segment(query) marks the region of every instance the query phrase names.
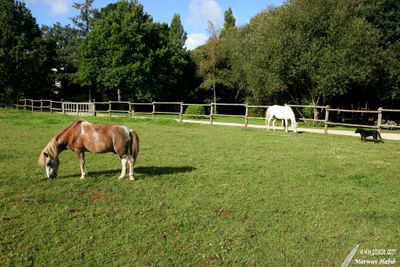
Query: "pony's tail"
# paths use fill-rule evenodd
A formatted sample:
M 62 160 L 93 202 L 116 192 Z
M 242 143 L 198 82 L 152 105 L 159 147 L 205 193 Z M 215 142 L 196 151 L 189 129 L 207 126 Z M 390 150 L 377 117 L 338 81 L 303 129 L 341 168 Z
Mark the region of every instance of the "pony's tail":
M 139 138 L 137 134 L 134 130 L 132 130 L 130 131 L 131 141 L 131 154 L 133 158 L 134 162 L 136 161 L 138 153 L 139 153 Z

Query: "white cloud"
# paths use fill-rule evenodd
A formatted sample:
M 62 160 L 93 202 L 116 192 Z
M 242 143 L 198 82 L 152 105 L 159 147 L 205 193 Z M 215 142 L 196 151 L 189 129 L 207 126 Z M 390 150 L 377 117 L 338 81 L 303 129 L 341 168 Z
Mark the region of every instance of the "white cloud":
M 192 0 L 189 6 L 190 14 L 188 20 L 187 18 L 188 23 L 194 27 L 198 30 L 203 30 L 207 29 L 207 21 L 211 21 L 214 25 L 217 28 L 221 26 L 223 19 L 221 8 L 216 0 Z
M 205 34 L 201 33 L 191 33 L 190 35 L 189 33 L 185 43 L 185 47 L 189 50 L 192 50 L 199 46 L 205 44 L 208 38 L 209 37 Z
M 43 0 L 44 5 L 49 9 L 49 15 L 52 16 L 57 16 L 64 15 L 68 14 L 71 10 L 72 8 L 73 0 Z

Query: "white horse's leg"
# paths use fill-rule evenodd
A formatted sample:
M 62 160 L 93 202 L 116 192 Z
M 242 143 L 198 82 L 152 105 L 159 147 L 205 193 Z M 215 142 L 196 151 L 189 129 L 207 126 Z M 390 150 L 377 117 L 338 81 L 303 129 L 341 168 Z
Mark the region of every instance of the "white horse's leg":
M 121 159 L 122 168 L 121 173 L 121 174 L 118 179 L 121 179 L 125 177 L 126 173 L 126 166 L 127 160 L 125 157 Z
M 85 177 L 87 174 L 85 163 L 85 156 L 84 152 L 78 152 L 79 163 L 81 172 L 81 176 L 80 179 L 85 179 Z
M 268 118 L 267 121 L 267 130 L 270 130 L 270 126 L 271 118 Z
M 285 131 L 287 134 L 288 130 L 288 120 L 285 118 L 284 122 L 285 121 L 284 129 L 285 127 Z
M 276 119 L 273 119 L 272 126 L 273 124 L 273 131 L 275 131 L 275 123 Z

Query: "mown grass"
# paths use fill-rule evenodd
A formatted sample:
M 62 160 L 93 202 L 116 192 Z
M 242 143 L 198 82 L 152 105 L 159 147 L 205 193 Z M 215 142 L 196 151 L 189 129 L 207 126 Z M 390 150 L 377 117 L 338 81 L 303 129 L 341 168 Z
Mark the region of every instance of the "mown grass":
M 112 154 L 87 154 L 88 178 L 81 182 L 79 168 L 74 153 L 67 151 L 61 154 L 60 177 L 55 180 L 45 179 L 44 172 L 36 165 L 39 154 L 50 138 L 77 118 L 55 115 L 0 109 L 0 262 L 2 266 L 15 265 L 70 265 L 190 266 L 224 266 L 238 265 L 261 266 L 339 266 L 357 243 L 363 248 L 399 249 L 400 237 L 400 194 L 399 171 L 400 142 L 386 140 L 384 144 L 362 143 L 356 138 L 326 135 L 273 132 L 258 129 L 182 124 L 166 120 L 115 118 L 86 118 L 92 122 L 108 123 L 113 122 L 124 123 L 138 132 L 142 144 L 136 167 L 136 181 L 116 180 L 121 168 L 119 158 Z

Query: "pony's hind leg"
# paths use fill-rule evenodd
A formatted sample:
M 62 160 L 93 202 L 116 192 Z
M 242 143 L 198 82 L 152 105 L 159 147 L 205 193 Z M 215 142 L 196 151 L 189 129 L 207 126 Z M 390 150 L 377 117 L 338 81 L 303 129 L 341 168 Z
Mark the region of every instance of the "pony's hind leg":
M 87 174 L 87 172 L 85 164 L 85 156 L 84 152 L 78 151 L 77 153 L 78 155 L 80 168 L 81 172 L 81 176 L 80 179 L 85 179 L 85 177 Z
M 122 168 L 121 173 L 118 179 L 121 179 L 125 177 L 126 173 L 126 167 L 127 161 L 126 157 L 125 157 L 121 158 L 121 160 Z
M 129 178 L 131 181 L 135 180 L 134 175 L 134 168 L 133 170 L 134 164 L 135 162 L 133 157 L 131 155 L 128 159 L 129 169 Z

